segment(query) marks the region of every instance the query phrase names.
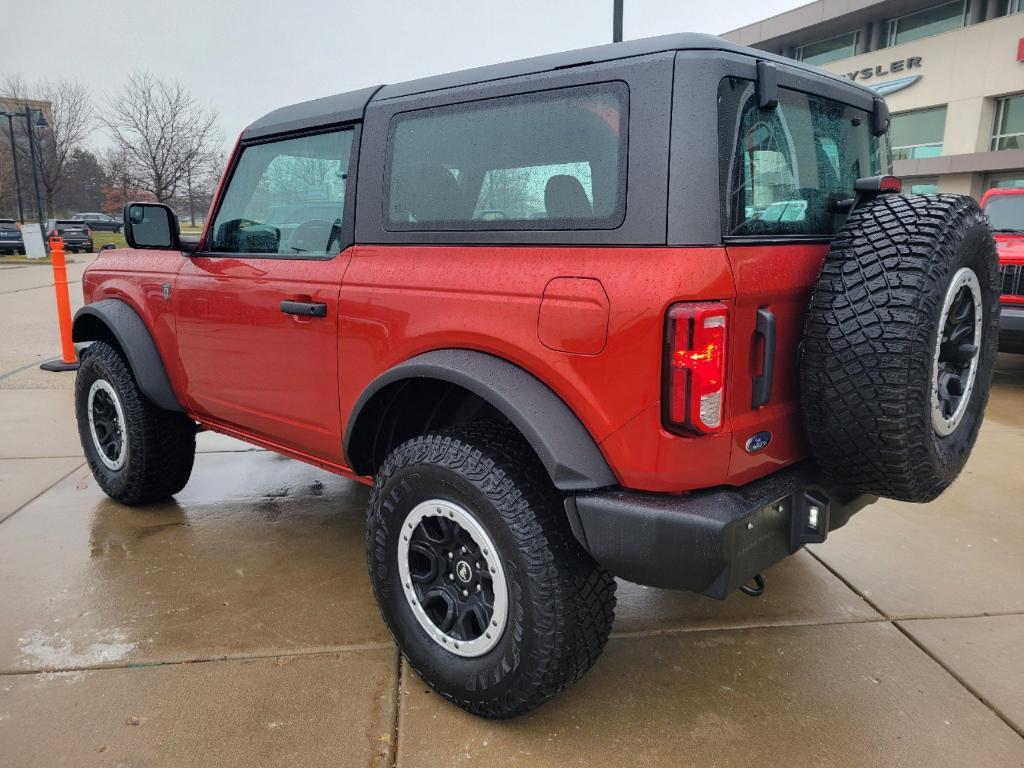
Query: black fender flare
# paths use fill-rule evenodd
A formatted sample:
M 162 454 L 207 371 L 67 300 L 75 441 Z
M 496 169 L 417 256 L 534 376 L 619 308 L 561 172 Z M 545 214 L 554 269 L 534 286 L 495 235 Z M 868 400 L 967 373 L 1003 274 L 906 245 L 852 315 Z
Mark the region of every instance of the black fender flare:
M 171 386 L 164 364 L 157 347 L 145 323 L 131 305 L 119 299 L 104 299 L 82 307 L 75 315 L 72 328 L 72 338 L 74 342 L 96 341 L 105 338 L 102 328 L 106 328 L 119 345 L 125 356 L 141 391 L 155 406 L 166 410 L 184 412 Z
M 344 439 L 345 455 L 353 469 L 362 474 L 368 474 L 367 467 L 355 467 L 351 459 L 351 444 L 363 409 L 379 391 L 388 385 L 404 379 L 433 379 L 457 385 L 480 397 L 504 415 L 529 443 L 546 469 L 554 485 L 563 491 L 578 491 L 617 485 L 616 478 L 592 436 L 576 415 L 554 391 L 526 370 L 506 360 L 483 352 L 461 349 L 443 349 L 420 354 L 382 373 L 369 384 L 356 401 L 347 423 Z

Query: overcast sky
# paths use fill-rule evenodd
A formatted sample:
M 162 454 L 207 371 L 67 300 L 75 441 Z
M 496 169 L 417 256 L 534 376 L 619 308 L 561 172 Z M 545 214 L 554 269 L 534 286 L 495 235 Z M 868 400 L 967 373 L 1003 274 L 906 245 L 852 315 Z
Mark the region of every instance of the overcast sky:
M 101 105 L 103 94 L 117 87 L 126 72 L 139 68 L 181 81 L 202 102 L 216 108 L 229 146 L 245 125 L 278 106 L 375 84 L 392 82 L 513 59 L 610 42 L 613 0 L 238 0 L 5 0 L 3 14 L 4 41 L 0 49 L 0 76 L 18 72 L 28 80 L 76 78 L 88 85 Z M 807 0 L 625 0 L 624 37 L 630 39 L 682 31 L 720 33 L 798 6 Z M 101 133 L 91 143 L 104 144 Z

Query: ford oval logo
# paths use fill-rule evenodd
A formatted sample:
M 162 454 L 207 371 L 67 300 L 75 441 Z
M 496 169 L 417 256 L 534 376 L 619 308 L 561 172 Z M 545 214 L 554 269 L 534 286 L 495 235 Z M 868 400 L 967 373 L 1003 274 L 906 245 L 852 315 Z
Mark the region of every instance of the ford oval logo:
M 745 448 L 747 452 L 753 454 L 761 451 L 769 445 L 772 439 L 772 434 L 768 431 L 761 431 L 753 435 L 746 441 Z

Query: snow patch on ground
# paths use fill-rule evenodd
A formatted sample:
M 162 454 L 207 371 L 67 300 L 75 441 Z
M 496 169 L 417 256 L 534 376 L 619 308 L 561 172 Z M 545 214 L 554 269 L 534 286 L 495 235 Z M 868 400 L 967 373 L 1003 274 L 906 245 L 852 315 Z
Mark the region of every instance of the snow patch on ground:
M 74 643 L 64 638 L 57 632 L 45 632 L 41 630 L 30 630 L 18 639 L 22 665 L 29 668 L 54 670 L 92 667 L 114 663 L 126 657 L 138 644 L 128 641 L 127 636 L 121 629 L 94 633 L 94 637 L 85 642 Z

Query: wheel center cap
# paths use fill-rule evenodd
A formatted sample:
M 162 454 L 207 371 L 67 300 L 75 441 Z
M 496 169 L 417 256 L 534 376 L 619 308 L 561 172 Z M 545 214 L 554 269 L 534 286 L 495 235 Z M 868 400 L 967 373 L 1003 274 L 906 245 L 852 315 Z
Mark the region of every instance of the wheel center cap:
M 456 565 L 455 570 L 456 575 L 459 580 L 464 583 L 468 583 L 471 581 L 473 573 L 472 568 L 468 562 L 464 560 L 460 560 Z

